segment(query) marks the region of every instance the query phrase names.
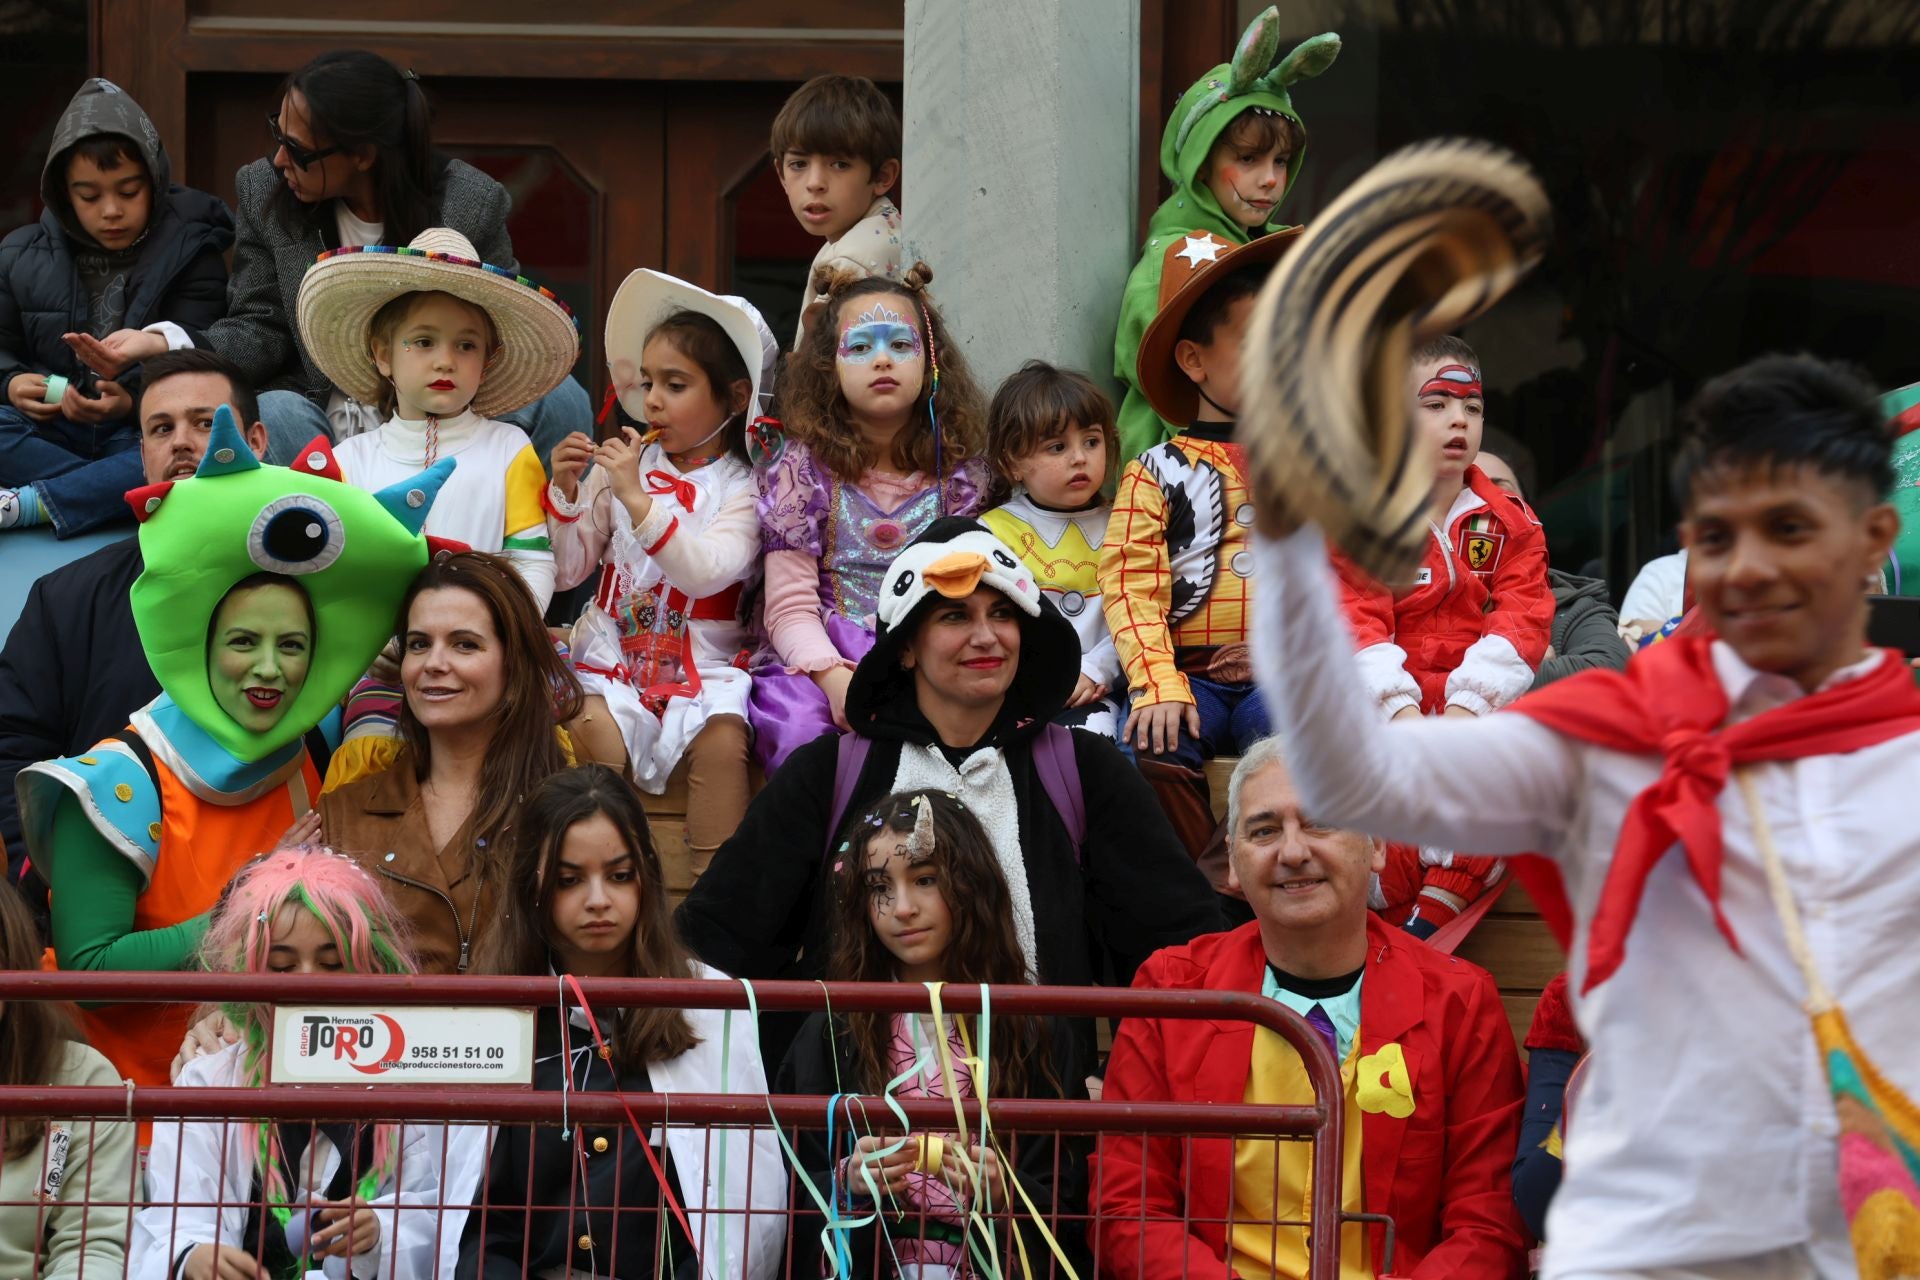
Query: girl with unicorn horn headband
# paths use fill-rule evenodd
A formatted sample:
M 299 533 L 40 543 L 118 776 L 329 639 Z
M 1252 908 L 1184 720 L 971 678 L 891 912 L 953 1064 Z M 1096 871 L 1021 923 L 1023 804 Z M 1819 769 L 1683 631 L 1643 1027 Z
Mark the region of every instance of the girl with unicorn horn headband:
M 835 1217 L 861 1219 L 859 1228 L 828 1227 L 824 1235 L 836 1258 L 816 1274 L 856 1274 L 923 1280 L 973 1273 L 968 1260 L 997 1259 L 1002 1276 L 1073 1274 L 1078 1241 L 1052 1237 L 1042 1220 L 1066 1220 L 1085 1208 L 1084 1150 L 1037 1133 L 1006 1141 L 960 1123 L 938 1132 L 875 1133 L 890 1098 L 1085 1098 L 1085 1067 L 1075 1037 L 1064 1019 L 1000 1014 L 990 1020 L 936 1014 L 812 1014 L 802 1027 L 776 1080 L 776 1091 L 845 1096 L 831 1147 L 826 1131 L 803 1132 L 798 1141 L 798 1162 L 817 1189 L 831 1188 Z M 1018 984 L 1029 980 L 1024 954 L 1015 930 L 1009 889 L 988 834 L 965 804 L 945 791 L 924 789 L 891 793 L 850 820 L 832 858 L 833 942 L 826 976 L 833 981 Z M 796 1225 L 794 1248 L 811 1247 L 823 1232 Z M 1083 1258 L 1077 1273 L 1092 1275 Z
M 751 645 L 751 602 L 759 579 L 760 541 L 757 485 L 746 455 L 747 425 L 759 416 L 779 345 L 756 309 L 740 297 L 720 297 L 661 272 L 641 269 L 625 280 L 608 310 L 606 348 L 613 391 L 629 414 L 649 427 L 644 434 L 625 426 L 599 445 L 577 432 L 555 446 L 553 483 L 545 490 L 561 588 L 575 587 L 597 573 L 596 594 L 573 628 L 571 654 L 589 702 L 571 727 L 595 759 L 627 762 L 634 780 L 646 791 L 661 794 L 682 758 L 689 760 L 688 847 L 696 876 L 744 815 L 749 797 L 747 704 L 750 679 L 739 658 Z

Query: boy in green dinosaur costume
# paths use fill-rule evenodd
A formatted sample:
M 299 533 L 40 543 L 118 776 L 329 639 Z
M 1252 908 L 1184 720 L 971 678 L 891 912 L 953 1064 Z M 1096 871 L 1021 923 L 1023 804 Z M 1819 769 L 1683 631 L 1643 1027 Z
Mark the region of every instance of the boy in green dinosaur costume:
M 1152 217 L 1144 250 L 1125 287 L 1115 341 L 1115 374 L 1126 390 L 1116 425 L 1123 463 L 1172 436 L 1177 426 L 1161 420 L 1138 389 L 1136 362 L 1140 341 L 1159 306 L 1162 267 L 1169 237 L 1204 231 L 1238 245 L 1285 225 L 1276 220 L 1279 203 L 1294 184 L 1304 153 L 1307 133 L 1289 97 L 1292 85 L 1321 73 L 1335 60 L 1342 42 L 1332 33 L 1311 37 L 1277 60 L 1281 22 L 1277 7 L 1268 7 L 1243 32 L 1231 62 L 1216 66 L 1186 91 L 1172 113 L 1160 146 L 1161 167 L 1174 189 Z

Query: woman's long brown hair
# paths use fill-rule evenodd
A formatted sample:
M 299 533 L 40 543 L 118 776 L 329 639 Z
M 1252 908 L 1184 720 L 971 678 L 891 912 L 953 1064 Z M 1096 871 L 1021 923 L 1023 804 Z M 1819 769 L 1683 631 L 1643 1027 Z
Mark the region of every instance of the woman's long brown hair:
M 911 419 L 895 439 L 892 458 L 874 457 L 851 423 L 850 409 L 840 386 L 836 355 L 847 306 L 865 299 L 894 296 L 914 318 L 939 367 L 939 387 L 933 401 L 943 439 L 939 464 L 949 477 L 961 461 L 982 455 L 986 443 L 986 401 L 971 375 L 966 361 L 924 288 L 933 272 L 920 262 L 899 282 L 822 268 L 814 277 L 814 292 L 827 294 L 827 303 L 812 321 L 778 379 L 776 415 L 787 432 L 806 447 L 835 478 L 846 484 L 857 480 L 868 468 L 883 463 L 903 473 L 935 471 L 935 443 L 927 413 L 926 382 L 920 387 Z M 935 362 L 929 359 L 924 377 L 931 379 Z
M 612 822 L 636 863 L 640 900 L 629 956 L 629 976 L 647 978 L 685 978 L 693 975 L 691 961 L 673 929 L 662 869 L 638 792 L 623 774 L 601 764 L 588 764 L 554 773 L 529 794 L 511 840 L 502 918 L 483 937 L 475 968 L 480 973 L 544 976 L 553 969 L 547 886 L 558 883 L 560 854 L 569 829 L 602 814 Z M 678 1007 L 622 1009 L 615 1022 L 614 1049 L 620 1064 L 636 1066 L 674 1059 L 700 1042 L 685 1012 Z
M 66 1054 L 68 1042 L 81 1039 L 65 1005 L 42 1000 L 11 999 L 0 1008 L 0 1086 L 46 1087 L 57 1083 L 55 1076 Z M 28 907 L 11 883 L 0 882 L 0 968 L 15 970 L 39 969 L 42 949 L 39 934 Z M 47 1129 L 47 1121 L 42 1117 L 0 1117 L 0 1160 L 26 1159 Z
M 544 779 L 568 766 L 556 734 L 556 725 L 573 719 L 582 710 L 583 692 L 572 667 L 559 656 L 532 595 L 509 562 L 493 554 L 467 551 L 437 555 L 415 578 L 401 604 L 397 634 L 403 654 L 412 605 L 423 591 L 446 589 L 465 590 L 480 599 L 489 613 L 500 647 L 506 682 L 486 757 L 472 823 L 475 845 L 472 854 L 477 868 L 493 864 L 523 799 Z M 397 723 L 412 757 L 416 778 L 425 781 L 431 766 L 431 738 L 403 697 Z
M 852 819 L 844 830 L 835 863 L 834 938 L 826 976 L 833 981 L 897 981 L 896 960 L 881 940 L 871 919 L 873 896 L 867 883 L 867 859 L 871 841 L 889 832 L 909 836 L 917 819 L 916 797 L 926 797 L 931 805 L 937 885 L 952 919 L 952 939 L 944 960 L 943 979 L 952 984 L 1026 984 L 1026 967 L 1014 927 L 1009 890 L 989 837 L 975 816 L 952 795 L 935 789 L 892 793 Z M 1031 1015 L 996 1015 L 989 1090 L 996 1097 L 1023 1097 L 1044 1086 L 1055 1097 L 1064 1093 L 1051 1065 L 1051 1037 L 1045 1020 Z M 880 1094 L 895 1073 L 891 1065 L 894 1015 L 856 1012 L 846 1015 L 859 1091 Z M 968 1031 L 978 1044 L 978 1027 Z

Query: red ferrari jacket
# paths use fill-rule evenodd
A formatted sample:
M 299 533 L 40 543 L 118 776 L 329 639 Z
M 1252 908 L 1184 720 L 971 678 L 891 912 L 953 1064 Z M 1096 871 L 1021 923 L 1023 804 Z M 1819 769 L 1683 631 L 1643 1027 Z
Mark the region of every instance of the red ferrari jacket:
M 1463 492 L 1450 511 L 1444 531 L 1434 530 L 1411 587 L 1396 593 L 1335 552 L 1345 612 L 1354 636 L 1366 684 L 1389 716 L 1416 701 L 1431 715 L 1456 702 L 1479 715 L 1497 709 L 1527 691 L 1548 647 L 1556 605 L 1547 575 L 1547 550 L 1543 530 L 1526 504 L 1492 483 L 1478 467 L 1468 467 Z
M 1362 1055 L 1398 1041 L 1412 1082 L 1416 1109 L 1404 1119 L 1366 1112 L 1361 1127 L 1365 1211 L 1391 1215 L 1398 1231 L 1393 1275 L 1427 1280 L 1507 1280 L 1525 1275 L 1526 1242 L 1511 1192 L 1510 1172 L 1520 1128 L 1523 1088 L 1517 1049 L 1497 990 L 1489 973 L 1408 937 L 1370 914 L 1360 1029 Z M 1109 1134 L 1092 1162 L 1096 1230 L 1104 1274 L 1144 1280 L 1230 1277 L 1225 1226 L 1232 1194 L 1233 1140 Z M 1120 1024 L 1103 1088 L 1107 1101 L 1176 1101 L 1198 1105 L 1242 1103 L 1247 1085 L 1255 1029 L 1247 1022 L 1131 1019 Z M 1256 923 L 1157 952 L 1136 973 L 1135 987 L 1261 992 L 1266 958 Z M 1374 1260 L 1384 1259 L 1384 1229 L 1375 1225 L 1368 1240 Z

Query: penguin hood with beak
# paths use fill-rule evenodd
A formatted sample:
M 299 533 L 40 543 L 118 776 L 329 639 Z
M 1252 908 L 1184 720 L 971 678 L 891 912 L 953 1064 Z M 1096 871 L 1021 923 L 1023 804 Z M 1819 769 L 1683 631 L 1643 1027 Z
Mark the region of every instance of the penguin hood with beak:
M 1014 721 L 1044 724 L 1064 709 L 1077 683 L 1082 655 L 1074 627 L 1042 593 L 1027 568 L 1006 545 L 974 518 L 948 517 L 936 521 L 895 558 L 883 579 L 877 614 L 875 644 L 854 671 L 845 701 L 848 721 L 858 733 L 896 699 L 913 696 L 913 677 L 901 664 L 902 652 L 928 613 L 941 601 L 965 600 L 983 586 L 1001 593 L 1020 611 L 1021 642 L 1015 674 L 1005 697 Z

